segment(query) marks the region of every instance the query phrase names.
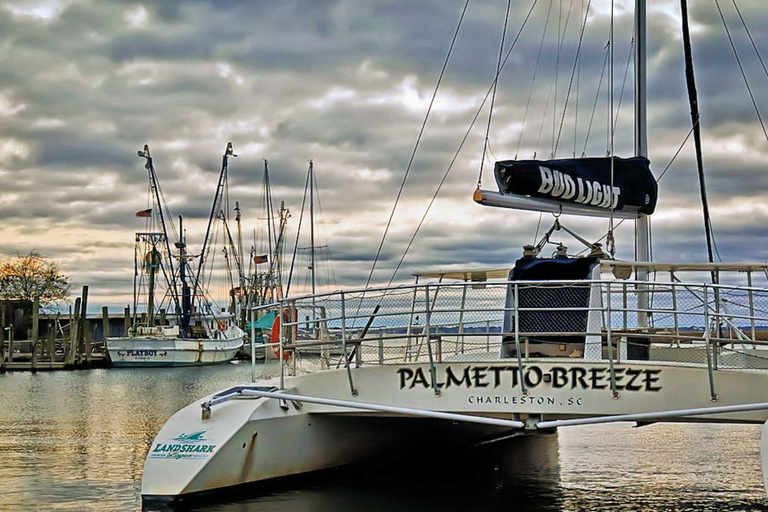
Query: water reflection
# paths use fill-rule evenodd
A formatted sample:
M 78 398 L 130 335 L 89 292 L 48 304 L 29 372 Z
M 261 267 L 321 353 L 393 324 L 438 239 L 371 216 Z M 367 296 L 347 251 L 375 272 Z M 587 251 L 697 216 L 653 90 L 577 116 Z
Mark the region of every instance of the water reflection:
M 447 445 L 427 453 L 411 452 L 397 462 L 373 464 L 296 481 L 228 501 L 200 503 L 196 511 L 364 510 L 368 511 L 585 510 L 768 510 L 760 474 L 759 426 L 656 425 L 635 429 L 625 424 L 564 429 L 556 435 L 519 439 L 485 446 L 460 456 Z M 156 432 L 170 415 L 199 396 L 251 378 L 248 365 L 228 365 L 215 367 L 182 369 L 116 370 L 0 375 L 0 454 L 0 511 L 31 510 L 140 511 L 140 481 L 145 455 Z

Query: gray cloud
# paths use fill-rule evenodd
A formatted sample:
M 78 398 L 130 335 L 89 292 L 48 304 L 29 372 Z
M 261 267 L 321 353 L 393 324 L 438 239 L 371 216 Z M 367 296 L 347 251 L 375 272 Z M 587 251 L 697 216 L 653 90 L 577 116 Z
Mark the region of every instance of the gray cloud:
M 186 216 L 190 243 L 199 247 L 226 142 L 231 140 L 241 157 L 230 161 L 230 198 L 241 203 L 247 241 L 259 222 L 263 158 L 269 160 L 276 202 L 285 201 L 291 212 L 288 248 L 293 247 L 308 159 L 314 159 L 321 196 L 322 214 L 338 286 L 364 284 L 464 2 L 435 0 L 386 2 L 327 1 L 243 2 L 60 2 L 45 16 L 30 14 L 32 3 L 10 2 L 0 10 L 0 256 L 36 249 L 61 260 L 77 284 L 90 283 L 102 302 L 120 304 L 131 289 L 133 232 L 144 226 L 133 214 L 146 205 L 146 172 L 135 152 L 148 142 L 172 213 Z M 533 90 L 530 86 L 550 2 L 540 0 L 499 81 L 490 140 L 496 158 L 549 156 L 559 135 L 558 157 L 582 152 L 604 58 L 609 24 L 606 4 L 595 1 L 587 25 L 577 76 L 560 130 L 581 21 L 575 1 L 560 52 L 555 30 L 569 14 L 554 1 Z M 717 236 L 724 259 L 767 259 L 756 225 L 767 215 L 760 207 L 768 185 L 762 165 L 768 149 L 713 5 L 704 4 L 691 7 L 709 190 Z M 449 165 L 494 76 L 506 1 L 470 6 L 374 280 L 387 282 L 439 181 Z M 538 214 L 482 208 L 470 200 L 478 173 L 487 118 L 486 104 L 398 278 L 418 269 L 455 265 L 498 266 L 513 263 L 524 244 L 533 242 Z M 649 114 L 651 161 L 658 176 L 690 129 L 676 1 L 655 2 L 649 15 Z M 660 184 L 659 220 L 653 224 L 656 258 L 703 260 L 703 236 L 692 146 L 690 142 Z M 761 109 L 768 92 L 768 85 L 733 11 L 724 8 Z M 630 1 L 617 3 L 615 86 L 617 107 L 631 38 Z M 617 126 L 616 151 L 624 156 L 632 153 L 632 71 L 630 67 Z M 590 156 L 606 151 L 607 81 L 604 77 L 587 146 Z M 768 46 L 767 15 L 760 2 L 741 0 L 740 5 L 761 50 Z M 604 235 L 607 222 L 586 219 L 562 219 L 592 240 Z M 531 2 L 514 2 L 506 44 L 516 35 Z M 619 257 L 633 257 L 632 227 L 627 222 L 618 231 Z M 493 187 L 491 164 L 485 163 L 484 186 Z M 552 223 L 544 216 L 539 234 Z M 578 243 L 558 235 L 576 250 Z

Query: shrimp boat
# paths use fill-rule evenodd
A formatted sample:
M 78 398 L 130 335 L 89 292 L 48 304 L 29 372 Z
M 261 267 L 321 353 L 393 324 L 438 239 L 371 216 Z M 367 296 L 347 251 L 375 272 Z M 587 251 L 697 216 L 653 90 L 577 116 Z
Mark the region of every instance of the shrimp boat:
M 227 158 L 234 155 L 230 142 L 225 153 L 213 209 L 196 276 L 190 264 L 195 258 L 188 251 L 181 217 L 179 217 L 179 231 L 172 250 L 166 222 L 167 208 L 164 202 L 148 146 L 137 153 L 146 160 L 153 207 L 137 213 L 138 217 L 145 217 L 154 226 L 154 212 L 160 231 L 141 232 L 136 234 L 133 322 L 125 337 L 107 338 L 107 351 L 114 367 L 154 367 L 203 365 L 229 362 L 243 345 L 244 332 L 236 325 L 236 319 L 232 314 L 214 310 L 213 302 L 202 285 L 201 272 L 205 264 L 211 225 L 218 210 L 222 182 L 226 180 Z M 136 312 L 144 296 L 146 296 L 146 313 L 140 316 Z M 157 309 L 156 296 L 163 287 L 165 292 Z M 173 309 L 168 315 L 162 306 L 169 302 Z M 158 275 L 164 278 L 158 282 Z
M 599 244 L 584 241 L 590 254 L 573 258 L 562 244 L 552 257 L 542 257 L 542 248 L 555 232 L 570 232 L 559 219 L 538 245 L 525 247 L 523 256 L 507 268 L 457 268 L 417 273 L 415 284 L 365 288 L 287 298 L 251 311 L 253 316 L 275 311 L 281 373 L 275 379 L 240 383 L 195 401 L 172 416 L 158 433 L 147 454 L 142 481 L 143 501 L 182 501 L 203 493 L 346 465 L 380 454 L 432 441 L 450 447 L 551 434 L 557 428 L 622 421 L 645 425 L 662 422 L 764 424 L 768 418 L 768 351 L 762 334 L 768 324 L 768 288 L 754 286 L 753 275 L 766 275 L 768 263 L 651 263 L 647 222 L 656 205 L 656 182 L 648 169 L 645 111 L 645 0 L 636 0 L 636 111 L 635 156 L 630 159 L 609 158 L 563 161 L 501 161 L 494 166 L 498 190 L 477 189 L 473 199 L 483 205 L 570 214 L 625 218 L 635 221 L 636 261 L 617 261 L 604 252 Z M 341 339 L 343 354 L 336 365 L 307 367 L 307 355 L 326 343 L 320 331 Z M 764 425 L 762 447 L 764 474 L 768 455 L 768 434 Z M 303 319 L 312 315 L 322 328 L 305 329 Z

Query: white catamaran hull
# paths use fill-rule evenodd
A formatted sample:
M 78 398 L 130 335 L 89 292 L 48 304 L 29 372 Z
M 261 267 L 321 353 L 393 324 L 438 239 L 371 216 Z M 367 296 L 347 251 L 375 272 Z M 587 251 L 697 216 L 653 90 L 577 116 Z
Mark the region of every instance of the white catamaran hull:
M 229 362 L 243 345 L 243 335 L 234 337 L 218 339 L 198 339 L 141 337 L 111 338 L 107 340 L 108 353 L 113 365 L 118 367 L 133 366 L 181 366 L 204 365 Z
M 768 401 L 768 372 L 717 371 L 718 401 L 713 403 L 707 391 L 707 368 L 644 364 L 616 364 L 618 399 L 614 399 L 607 385 L 608 366 L 605 362 L 555 361 L 526 363 L 523 375 L 528 388 L 527 396 L 522 395 L 517 366 L 510 361 L 437 364 L 436 379 L 442 395 L 437 398 L 431 384 L 428 364 L 365 367 L 352 370 L 358 395 L 351 395 L 347 373 L 342 369 L 286 379 L 286 393 L 348 401 L 527 422 L 527 428 L 516 432 L 534 434 L 552 431 L 535 427 L 537 421 L 697 408 Z M 168 420 L 151 446 L 144 469 L 141 493 L 146 500 L 174 500 L 192 494 L 355 463 L 378 452 L 390 450 L 427 433 L 434 438 L 472 443 L 507 435 L 515 430 L 507 427 L 431 419 L 351 408 L 243 396 L 212 405 L 209 416 L 203 413 L 202 404 L 228 393 L 224 391 L 187 406 Z M 762 423 L 768 419 L 768 411 L 750 411 L 726 414 L 676 418 L 676 421 L 714 421 Z M 276 381 L 259 383 L 259 390 L 276 389 Z M 256 389 L 257 384 L 242 387 Z

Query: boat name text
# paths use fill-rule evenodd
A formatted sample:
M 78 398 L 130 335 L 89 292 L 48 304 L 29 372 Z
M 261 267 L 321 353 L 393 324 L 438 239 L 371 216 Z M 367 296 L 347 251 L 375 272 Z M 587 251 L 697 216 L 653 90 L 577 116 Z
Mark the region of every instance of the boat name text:
M 526 366 L 523 371 L 523 380 L 527 388 L 534 388 L 547 383 L 552 389 L 565 389 L 598 390 L 610 388 L 610 370 L 606 367 L 572 367 L 568 368 L 555 366 L 545 370 L 537 366 Z M 451 365 L 442 368 L 442 375 L 436 375 L 436 387 L 441 388 L 462 387 L 467 389 L 476 388 L 514 388 L 520 385 L 520 373 L 517 366 L 466 366 L 457 371 Z M 659 384 L 661 369 L 638 369 L 628 368 L 616 368 L 614 372 L 616 387 L 618 391 L 657 392 L 663 387 Z M 401 368 L 397 370 L 400 389 L 428 388 L 432 387 L 429 371 L 425 372 L 420 366 L 416 368 Z M 439 374 L 441 369 L 436 368 Z

